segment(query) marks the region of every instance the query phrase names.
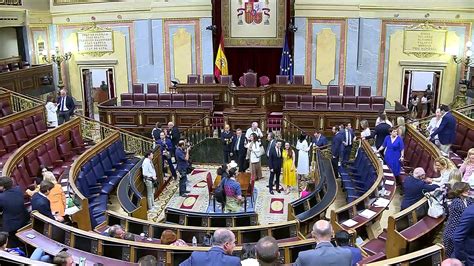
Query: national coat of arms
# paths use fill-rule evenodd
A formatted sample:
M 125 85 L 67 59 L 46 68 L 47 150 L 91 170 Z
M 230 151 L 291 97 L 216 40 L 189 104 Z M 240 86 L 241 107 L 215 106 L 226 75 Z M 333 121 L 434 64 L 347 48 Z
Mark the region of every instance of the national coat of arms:
M 263 20 L 265 26 L 270 24 L 269 20 L 270 16 L 269 0 L 266 0 L 265 2 L 257 0 L 248 0 L 244 1 L 243 5 L 237 9 L 238 25 L 243 25 L 243 19 L 242 17 L 245 13 L 244 19 L 246 24 L 261 24 Z

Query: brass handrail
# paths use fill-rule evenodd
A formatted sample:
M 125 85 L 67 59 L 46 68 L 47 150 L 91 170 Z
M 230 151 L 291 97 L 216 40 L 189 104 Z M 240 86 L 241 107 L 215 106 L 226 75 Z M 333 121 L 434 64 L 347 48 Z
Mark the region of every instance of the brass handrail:
M 182 134 L 184 137 L 186 139 L 194 145 L 198 144 L 206 139 L 210 137 L 213 137 L 213 134 L 210 122 L 211 116 L 207 115 L 202 118 L 194 123 L 184 130 L 183 130 Z

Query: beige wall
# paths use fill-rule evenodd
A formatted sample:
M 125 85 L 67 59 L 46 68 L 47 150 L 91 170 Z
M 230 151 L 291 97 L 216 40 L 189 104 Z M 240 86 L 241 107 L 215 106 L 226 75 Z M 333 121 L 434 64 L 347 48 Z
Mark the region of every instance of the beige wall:
M 19 55 L 18 50 L 17 37 L 15 28 L 0 28 L 0 41 L 1 39 L 2 43 L 0 46 L 0 58 L 5 58 L 13 56 L 17 56 Z

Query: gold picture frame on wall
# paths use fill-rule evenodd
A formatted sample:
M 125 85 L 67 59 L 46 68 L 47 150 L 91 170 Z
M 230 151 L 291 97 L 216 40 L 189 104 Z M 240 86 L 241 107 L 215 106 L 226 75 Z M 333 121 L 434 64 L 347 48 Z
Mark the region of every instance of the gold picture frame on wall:
M 263 0 L 259 1 L 239 0 L 221 0 L 221 12 L 222 30 L 226 47 L 280 47 L 283 45 L 286 26 L 286 0 Z
M 92 24 L 94 25 L 84 28 L 77 32 L 77 45 L 79 54 L 87 54 L 92 56 L 99 57 L 108 54 L 114 53 L 114 37 L 113 30 L 107 28 L 103 28 L 96 26 L 98 25 Z

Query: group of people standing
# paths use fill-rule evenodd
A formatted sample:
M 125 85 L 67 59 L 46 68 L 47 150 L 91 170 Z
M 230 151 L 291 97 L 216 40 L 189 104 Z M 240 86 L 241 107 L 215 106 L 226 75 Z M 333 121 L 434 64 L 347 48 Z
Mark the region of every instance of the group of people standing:
M 72 96 L 67 95 L 67 89 L 62 89 L 59 96 L 55 100 L 55 97 L 51 95 L 47 96 L 47 101 L 45 105 L 46 112 L 47 116 L 47 122 L 49 127 L 56 127 L 61 124 L 70 120 L 70 117 L 74 114 L 75 106 L 75 102 Z

